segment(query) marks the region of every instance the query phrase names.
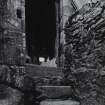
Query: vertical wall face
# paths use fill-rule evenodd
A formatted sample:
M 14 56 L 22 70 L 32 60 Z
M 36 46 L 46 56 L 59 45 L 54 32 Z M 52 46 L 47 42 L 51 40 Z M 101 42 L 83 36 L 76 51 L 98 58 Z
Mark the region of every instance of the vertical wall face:
M 60 0 L 60 10 L 57 12 L 60 12 L 59 16 L 60 14 L 58 29 L 59 27 L 61 28 L 57 30 L 59 30 L 59 35 L 58 33 L 59 37 L 56 38 L 60 40 L 59 41 L 58 46 L 59 44 L 58 48 L 59 46 L 58 53 L 60 53 L 58 57 L 59 57 L 58 61 L 59 59 L 59 66 L 62 67 L 64 66 L 64 52 L 65 38 L 64 29 L 63 31 L 66 22 L 68 19 L 68 17 L 72 15 L 75 11 L 74 6 L 73 8 L 72 1 L 70 0 Z
M 1 80 L 2 81 L 7 83 L 11 83 L 15 85 L 14 86 L 18 87 L 22 87 L 23 85 L 24 78 L 23 73 L 21 76 L 20 74 L 24 69 L 24 67 L 20 66 L 25 64 L 25 58 L 24 60 L 25 52 L 25 10 L 24 6 L 25 4 L 24 0 L 0 0 L 0 72 L 3 72 L 3 75 L 2 73 L 0 74 Z M 6 89 L 7 87 L 0 85 L 0 94 L 4 94 L 2 95 L 7 96 L 8 93 Z M 11 68 L 10 67 L 9 69 L 10 65 L 12 65 Z M 3 80 L 4 76 L 6 78 Z M 15 66 L 18 65 L 17 67 Z
M 76 4 L 78 8 L 78 9 L 82 8 L 83 5 L 87 3 L 91 2 L 91 0 L 74 0 L 74 1 Z
M 74 13 L 72 12 L 75 12 L 73 6 L 72 5 L 72 1 L 70 0 L 62 0 L 61 6 L 62 10 L 61 11 L 62 21 L 63 27 L 69 16 L 70 16 Z
M 97 1 L 101 1 L 99 0 L 73 0 L 75 3 L 78 9 L 81 9 L 83 5 L 85 5 L 87 3 L 92 3 L 90 2 L 96 3 Z
M 60 0 L 60 11 L 59 9 L 60 15 L 60 19 L 57 19 L 60 21 L 56 23 L 60 24 L 58 25 L 57 28 L 58 28 L 58 32 L 56 33 L 59 33 L 58 36 L 60 35 L 61 36 L 56 38 L 59 39 L 58 43 L 59 41 L 57 48 L 58 48 L 57 51 L 58 55 L 57 55 L 59 59 L 58 60 L 59 66 L 62 67 L 64 66 L 64 58 L 65 60 L 64 53 L 64 45 L 66 44 L 65 39 L 65 35 L 63 30 L 66 22 L 68 19 L 68 17 L 72 15 L 77 9 L 81 9 L 83 5 L 87 3 L 91 3 L 91 0 Z M 99 0 L 92 0 L 93 3 L 94 1 L 94 3 L 98 1 L 101 1 Z M 60 29 L 59 30 L 59 25 L 60 25 Z M 58 17 L 58 14 L 57 15 Z
M 73 95 L 78 98 L 77 99 L 81 101 L 81 105 L 105 105 L 105 93 L 104 95 L 105 89 L 105 52 L 105 38 L 104 40 L 105 34 L 105 1 L 101 2 L 97 2 L 95 5 L 89 4 L 91 5 L 84 5 L 82 9 L 78 12 L 77 12 L 71 17 L 69 19 L 65 27 L 66 40 L 65 53 L 65 72 L 64 70 L 66 80 L 65 81 L 66 85 L 71 85 L 72 83 Z
M 0 5 L 1 3 L 0 8 L 1 11 L 0 18 L 1 16 L 0 21 L 0 63 L 5 64 L 5 63 L 8 64 L 12 64 L 21 65 L 25 63 L 24 57 L 25 53 L 25 44 L 24 46 L 22 45 L 26 42 L 23 41 L 25 36 L 25 10 L 24 6 L 25 4 L 24 0 L 0 0 Z

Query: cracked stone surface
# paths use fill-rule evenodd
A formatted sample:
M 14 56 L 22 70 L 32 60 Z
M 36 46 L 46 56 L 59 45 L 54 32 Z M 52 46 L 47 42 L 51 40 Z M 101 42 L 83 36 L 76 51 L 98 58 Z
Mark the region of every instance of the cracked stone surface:
M 81 9 L 75 13 L 70 17 L 69 18 L 65 26 L 66 41 L 65 50 L 65 67 L 64 71 L 65 77 L 65 84 L 67 85 L 71 85 L 73 90 L 73 94 L 81 103 L 81 105 L 105 105 L 105 93 L 104 95 L 105 89 L 105 64 L 105 37 L 105 1 L 103 0 L 104 1 L 99 1 L 95 3 L 91 4 L 87 4 L 82 7 L 82 9 Z

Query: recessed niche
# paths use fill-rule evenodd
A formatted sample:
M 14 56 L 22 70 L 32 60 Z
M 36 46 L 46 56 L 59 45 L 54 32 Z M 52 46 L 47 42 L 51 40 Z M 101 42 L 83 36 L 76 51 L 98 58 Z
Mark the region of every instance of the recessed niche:
M 17 18 L 21 19 L 22 17 L 22 13 L 21 9 L 17 9 L 16 13 L 17 17 Z

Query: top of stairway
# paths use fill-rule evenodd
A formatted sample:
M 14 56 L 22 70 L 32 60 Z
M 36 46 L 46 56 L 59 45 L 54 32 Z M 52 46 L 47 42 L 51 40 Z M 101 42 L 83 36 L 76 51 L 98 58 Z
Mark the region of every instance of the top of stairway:
M 40 65 L 30 64 L 26 64 L 26 71 L 29 75 L 33 77 L 34 76 L 38 76 L 45 77 L 56 76 L 54 77 L 59 76 L 61 76 L 59 77 L 63 76 L 62 72 L 62 68 L 54 67 L 45 67 Z

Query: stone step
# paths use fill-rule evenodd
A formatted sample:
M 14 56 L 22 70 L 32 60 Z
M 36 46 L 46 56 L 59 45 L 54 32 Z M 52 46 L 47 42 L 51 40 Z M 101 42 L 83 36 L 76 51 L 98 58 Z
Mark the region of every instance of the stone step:
M 45 100 L 41 102 L 40 105 L 80 105 L 80 103 L 72 100 Z
M 63 98 L 63 99 L 67 98 L 71 98 L 70 97 L 72 93 L 71 87 L 69 86 L 37 86 L 37 88 L 36 89 L 41 91 L 43 93 L 41 94 L 47 96 L 48 99 L 58 99 Z
M 33 77 L 36 76 L 45 77 L 58 76 L 63 76 L 62 72 L 62 68 L 52 67 L 44 67 L 39 65 L 31 64 L 26 64 L 26 70 L 27 74 L 28 74 Z
M 34 79 L 34 80 L 37 86 L 38 85 L 61 85 L 61 82 L 63 78 L 62 68 L 50 67 L 44 67 L 39 65 L 31 64 L 26 64 L 26 71 L 28 76 Z

